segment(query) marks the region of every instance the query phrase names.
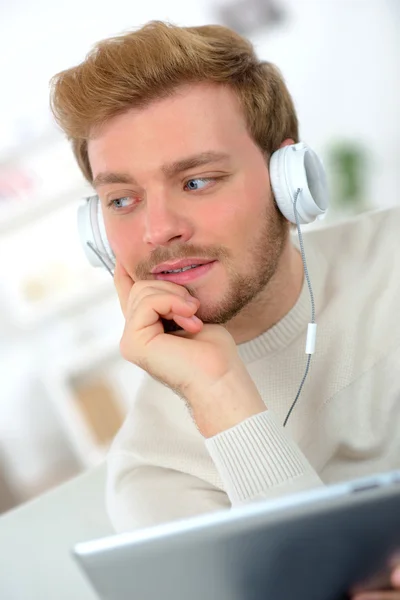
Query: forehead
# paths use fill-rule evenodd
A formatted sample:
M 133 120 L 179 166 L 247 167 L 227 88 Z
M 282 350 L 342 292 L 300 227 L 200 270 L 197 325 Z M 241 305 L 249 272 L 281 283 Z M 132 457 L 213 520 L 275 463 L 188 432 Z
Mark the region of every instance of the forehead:
M 239 102 L 234 92 L 226 86 L 204 83 L 180 87 L 171 97 L 155 101 L 144 108 L 130 110 L 109 120 L 88 142 L 88 151 L 93 173 L 106 168 L 121 167 L 126 160 L 134 158 L 136 163 L 141 161 L 164 162 L 212 149 L 220 151 L 234 150 L 241 147 L 248 136 L 245 119 Z

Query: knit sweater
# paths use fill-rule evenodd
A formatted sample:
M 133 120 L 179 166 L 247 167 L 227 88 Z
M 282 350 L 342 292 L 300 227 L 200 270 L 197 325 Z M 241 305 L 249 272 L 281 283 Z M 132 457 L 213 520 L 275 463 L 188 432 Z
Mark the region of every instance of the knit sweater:
M 254 339 L 238 346 L 238 351 L 266 406 L 266 410 L 209 439 L 204 439 L 197 429 L 183 400 L 168 388 L 145 374 L 121 429 L 116 435 L 108 455 L 107 508 L 116 531 L 133 529 L 222 509 L 263 498 L 270 498 L 400 467 L 400 207 L 362 215 L 346 222 L 304 231 L 304 245 L 316 303 L 317 341 L 308 376 L 300 397 L 286 427 L 283 422 L 299 388 L 306 366 L 305 342 L 310 313 L 310 299 L 306 281 L 294 308 L 274 326 Z

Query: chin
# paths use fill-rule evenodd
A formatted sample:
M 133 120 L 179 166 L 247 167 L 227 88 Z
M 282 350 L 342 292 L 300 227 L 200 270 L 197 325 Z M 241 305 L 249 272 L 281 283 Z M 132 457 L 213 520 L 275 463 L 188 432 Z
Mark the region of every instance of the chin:
M 212 323 L 214 319 L 218 317 L 219 312 L 219 308 L 222 303 L 215 296 L 210 300 L 210 293 L 204 294 L 200 289 L 197 293 L 196 289 L 189 292 L 200 301 L 200 305 L 198 311 L 196 312 L 196 316 L 206 323 Z M 221 298 L 222 301 L 222 295 L 218 294 Z
M 215 306 L 204 307 L 204 309 L 200 306 L 199 310 L 197 311 L 196 316 L 205 324 L 224 324 L 230 320 L 231 315 L 227 316 L 226 311 L 221 311 L 221 307 L 213 305 Z

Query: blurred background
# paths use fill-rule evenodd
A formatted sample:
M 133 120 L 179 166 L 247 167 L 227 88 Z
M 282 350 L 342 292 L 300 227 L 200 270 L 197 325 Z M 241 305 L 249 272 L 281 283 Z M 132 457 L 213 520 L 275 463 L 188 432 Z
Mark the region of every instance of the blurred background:
M 334 221 L 359 212 L 400 203 L 400 0 L 154 0 L 139 4 L 131 1 L 73 0 L 63 4 L 42 0 L 0 0 L 0 441 L 0 513 L 27 500 L 101 462 L 114 435 L 122 421 L 142 375 L 139 369 L 122 361 L 117 351 L 123 323 L 110 275 L 87 265 L 76 232 L 76 211 L 82 197 L 90 191 L 75 164 L 68 144 L 53 123 L 48 104 L 50 76 L 83 60 L 91 45 L 101 39 L 141 25 L 151 19 L 168 20 L 181 25 L 223 23 L 250 37 L 261 57 L 276 63 L 283 72 L 299 113 L 302 139 L 319 151 L 327 167 L 333 203 L 326 220 Z

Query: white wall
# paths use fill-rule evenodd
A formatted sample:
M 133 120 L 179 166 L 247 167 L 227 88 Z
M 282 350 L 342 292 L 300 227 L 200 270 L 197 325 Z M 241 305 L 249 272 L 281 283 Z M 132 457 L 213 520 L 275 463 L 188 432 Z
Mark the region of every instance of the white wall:
M 299 115 L 302 135 L 307 141 L 323 153 L 328 142 L 341 139 L 358 140 L 369 145 L 371 156 L 371 164 L 367 192 L 369 201 L 375 206 L 384 206 L 400 202 L 400 2 L 395 0 L 285 0 L 290 19 L 283 31 L 275 30 L 268 40 L 256 39 L 260 54 L 278 65 L 282 70 L 295 100 Z
M 0 6 L 0 70 L 2 78 L 2 90 L 8 91 L 0 94 L 0 147 L 10 135 L 10 122 L 16 121 L 18 127 L 24 128 L 28 127 L 37 128 L 40 123 L 31 123 L 31 114 L 37 114 L 40 120 L 45 119 L 48 102 L 48 83 L 52 75 L 82 60 L 92 44 L 99 40 L 152 19 L 169 19 L 179 23 L 200 23 L 208 20 L 207 2 L 202 1 L 168 0 L 151 0 L 147 2 L 135 2 L 131 0 L 115 0 L 111 3 L 98 0 L 73 0 L 63 3 L 46 0 L 15 0 Z

